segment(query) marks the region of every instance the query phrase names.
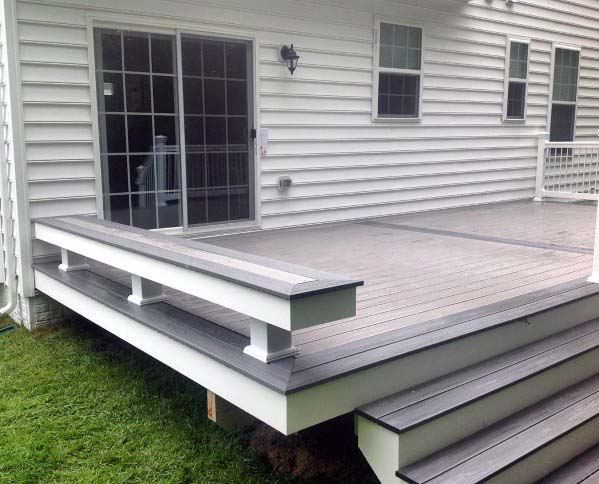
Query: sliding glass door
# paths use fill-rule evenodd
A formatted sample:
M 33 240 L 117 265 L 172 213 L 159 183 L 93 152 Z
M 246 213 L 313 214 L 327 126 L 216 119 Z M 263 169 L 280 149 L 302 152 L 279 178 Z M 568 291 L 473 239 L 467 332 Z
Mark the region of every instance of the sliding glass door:
M 95 54 L 101 161 L 105 218 L 120 223 L 151 229 L 247 220 L 253 218 L 253 175 L 250 130 L 250 85 L 248 74 L 251 51 L 248 43 L 191 36 L 180 37 L 150 33 L 95 29 Z

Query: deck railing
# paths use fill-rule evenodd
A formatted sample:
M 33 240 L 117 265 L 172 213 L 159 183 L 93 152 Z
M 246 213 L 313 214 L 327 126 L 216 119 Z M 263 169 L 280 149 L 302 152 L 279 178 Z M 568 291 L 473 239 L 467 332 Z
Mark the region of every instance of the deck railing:
M 537 168 L 537 176 L 535 200 L 539 201 L 546 197 L 579 200 L 599 201 L 599 142 L 551 142 L 547 140 L 547 135 L 542 133 L 539 137 Z M 595 230 L 593 269 L 589 281 L 599 283 L 599 207 L 598 207 Z
M 599 143 L 575 142 L 548 142 L 545 134 L 539 137 L 537 181 L 535 198 L 540 199 L 545 197 L 574 199 L 579 200 L 597 200 L 599 196 Z
M 145 158 L 144 163 L 136 167 L 137 176 L 134 182 L 136 186 L 136 191 L 140 193 L 139 198 L 140 207 L 143 208 L 152 205 L 154 194 L 157 193 L 159 206 L 166 206 L 170 200 L 178 200 L 179 196 L 177 192 L 180 188 L 178 169 L 179 146 L 175 145 L 167 145 L 167 137 L 159 135 L 155 137 L 154 154 L 150 154 Z

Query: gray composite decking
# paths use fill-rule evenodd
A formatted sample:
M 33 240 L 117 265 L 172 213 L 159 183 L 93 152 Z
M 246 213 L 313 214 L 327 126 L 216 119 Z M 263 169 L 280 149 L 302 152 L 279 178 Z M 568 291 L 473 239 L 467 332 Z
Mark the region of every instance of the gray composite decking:
M 595 446 L 580 456 L 569 462 L 556 471 L 539 482 L 538 484 L 599 484 L 599 446 Z
M 516 202 L 300 228 L 250 232 L 202 238 L 202 242 L 313 269 L 343 275 L 350 280 L 365 280 L 365 286 L 357 288 L 357 313 L 355 317 L 294 332 L 293 339 L 300 352 L 293 360 L 269 364 L 287 372 L 287 382 L 280 388 L 287 394 L 351 372 L 358 371 L 455 338 L 459 338 L 490 327 L 520 320 L 525 317 L 599 292 L 599 286 L 585 282 L 592 265 L 592 246 L 596 208 L 586 204 Z M 249 335 L 248 317 L 169 289 L 167 303 L 246 339 Z M 94 264 L 92 271 L 125 285 L 129 284 L 128 275 Z
M 465 483 L 472 484 L 485 481 L 523 460 L 535 452 L 547 446 L 592 420 L 596 420 L 599 407 L 599 375 L 596 375 L 540 402 L 424 459 L 399 470 L 397 475 L 408 483 L 419 484 Z M 587 460 L 581 457 L 582 474 L 592 475 L 593 471 Z M 556 480 L 551 482 L 566 484 L 567 480 Z
M 418 426 L 463 407 L 506 388 L 525 381 L 539 374 L 581 355 L 599 348 L 599 320 L 594 320 L 584 324 L 465 369 L 369 404 L 357 409 L 358 414 L 396 433 L 404 433 Z

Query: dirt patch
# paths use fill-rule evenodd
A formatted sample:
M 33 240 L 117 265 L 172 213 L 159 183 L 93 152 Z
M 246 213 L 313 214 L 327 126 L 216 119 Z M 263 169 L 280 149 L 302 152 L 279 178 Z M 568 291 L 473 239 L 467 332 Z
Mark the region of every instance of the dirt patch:
M 286 437 L 264 424 L 258 424 L 250 435 L 251 446 L 279 472 L 301 478 L 329 478 L 335 482 L 354 483 L 364 483 L 377 482 L 372 473 L 367 463 L 358 449 L 357 440 L 353 430 L 353 415 L 346 415 L 290 436 Z

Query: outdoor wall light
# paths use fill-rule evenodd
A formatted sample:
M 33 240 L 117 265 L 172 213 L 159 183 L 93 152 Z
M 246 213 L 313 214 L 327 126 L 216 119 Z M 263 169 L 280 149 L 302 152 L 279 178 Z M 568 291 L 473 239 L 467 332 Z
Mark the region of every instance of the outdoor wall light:
M 294 49 L 293 43 L 291 46 L 284 45 L 281 49 L 280 54 L 282 59 L 286 64 L 292 76 L 297 67 L 298 61 L 300 57 Z

